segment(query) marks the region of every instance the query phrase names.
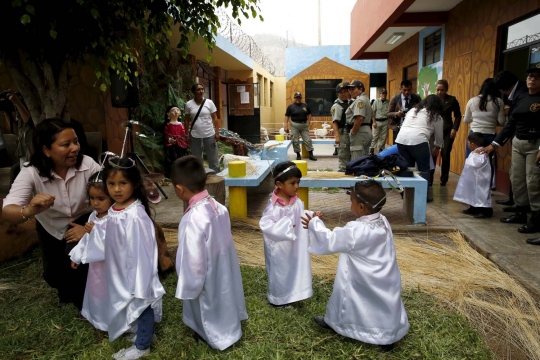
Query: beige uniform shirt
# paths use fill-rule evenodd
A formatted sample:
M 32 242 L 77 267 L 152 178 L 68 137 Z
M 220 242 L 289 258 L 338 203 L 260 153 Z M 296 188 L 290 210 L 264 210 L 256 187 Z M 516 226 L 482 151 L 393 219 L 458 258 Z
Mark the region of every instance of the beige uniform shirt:
M 363 116 L 364 118 L 363 122 L 368 124 L 371 122 L 372 114 L 372 110 L 370 104 L 370 99 L 363 93 L 355 99 L 353 103 L 349 107 L 346 112 L 347 116 L 347 121 L 349 124 L 349 118 L 351 118 L 350 123 L 351 125 L 355 123 L 353 119 L 357 116 Z

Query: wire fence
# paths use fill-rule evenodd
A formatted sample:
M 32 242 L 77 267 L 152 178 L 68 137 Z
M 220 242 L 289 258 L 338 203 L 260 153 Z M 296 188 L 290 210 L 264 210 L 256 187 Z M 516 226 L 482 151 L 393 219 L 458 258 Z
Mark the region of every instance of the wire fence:
M 527 35 L 521 38 L 517 39 L 514 40 L 508 43 L 507 44 L 507 49 L 509 49 L 523 45 L 540 40 L 540 33 L 538 33 L 531 35 Z
M 275 65 L 274 65 L 256 44 L 252 37 L 244 33 L 238 24 L 227 15 L 223 10 L 219 10 L 217 14 L 219 18 L 220 26 L 218 33 L 228 39 L 233 44 L 257 63 L 273 75 L 275 75 L 276 69 Z

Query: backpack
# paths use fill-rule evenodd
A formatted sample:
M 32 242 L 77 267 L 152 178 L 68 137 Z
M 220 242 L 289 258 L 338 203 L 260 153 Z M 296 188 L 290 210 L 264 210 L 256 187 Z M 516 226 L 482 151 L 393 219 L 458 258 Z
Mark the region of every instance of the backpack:
M 372 177 L 380 174 L 381 170 L 385 169 L 396 175 L 404 175 L 408 166 L 407 162 L 400 154 L 392 154 L 384 157 L 380 157 L 376 155 L 366 155 L 350 161 L 346 166 L 345 174 L 357 176 L 363 175 Z

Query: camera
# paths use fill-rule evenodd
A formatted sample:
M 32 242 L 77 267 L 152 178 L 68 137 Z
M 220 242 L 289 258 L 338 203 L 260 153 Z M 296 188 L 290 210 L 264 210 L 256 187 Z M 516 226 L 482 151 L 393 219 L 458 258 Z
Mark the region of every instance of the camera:
M 0 111 L 9 112 L 17 111 L 16 110 L 14 104 L 9 100 L 8 95 L 12 93 L 12 90 L 8 89 L 7 90 L 1 91 L 0 94 Z

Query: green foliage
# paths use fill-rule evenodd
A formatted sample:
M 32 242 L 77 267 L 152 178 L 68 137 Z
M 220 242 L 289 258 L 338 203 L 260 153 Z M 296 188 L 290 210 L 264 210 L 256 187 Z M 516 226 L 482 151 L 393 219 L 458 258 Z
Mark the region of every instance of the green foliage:
M 436 83 L 438 79 L 437 69 L 431 66 L 430 66 L 424 66 L 420 71 L 418 75 L 418 83 L 419 95 L 424 98 L 431 94 L 435 94 Z
M 415 290 L 404 290 L 402 296 L 411 326 L 408 334 L 392 352 L 384 353 L 376 346 L 358 342 L 319 328 L 312 320 L 314 315 L 323 314 L 334 283 L 315 277 L 313 282 L 314 294 L 312 298 L 295 304 L 289 309 L 275 309 L 268 304 L 266 297 L 267 276 L 264 268 L 241 267 L 242 277 L 249 319 L 242 323 L 243 336 L 239 342 L 223 352 L 217 351 L 193 339 L 192 332 L 182 321 L 182 302 L 174 297 L 177 280 L 176 274 L 169 275 L 163 284 L 167 292 L 163 299 L 163 321 L 155 327 L 158 341 L 152 348 L 148 359 L 477 359 L 493 359 L 492 355 L 478 334 L 460 314 L 440 308 L 430 296 Z M 0 264 L 1 277 L 14 285 L 14 289 L 2 290 L 0 300 L 0 359 L 42 358 L 47 359 L 110 359 L 113 353 L 132 344 L 122 338 L 110 343 L 107 334 L 93 328 L 87 321 L 79 319 L 75 307 L 57 308 L 56 292 L 42 280 L 40 254 L 39 249 L 17 260 Z

